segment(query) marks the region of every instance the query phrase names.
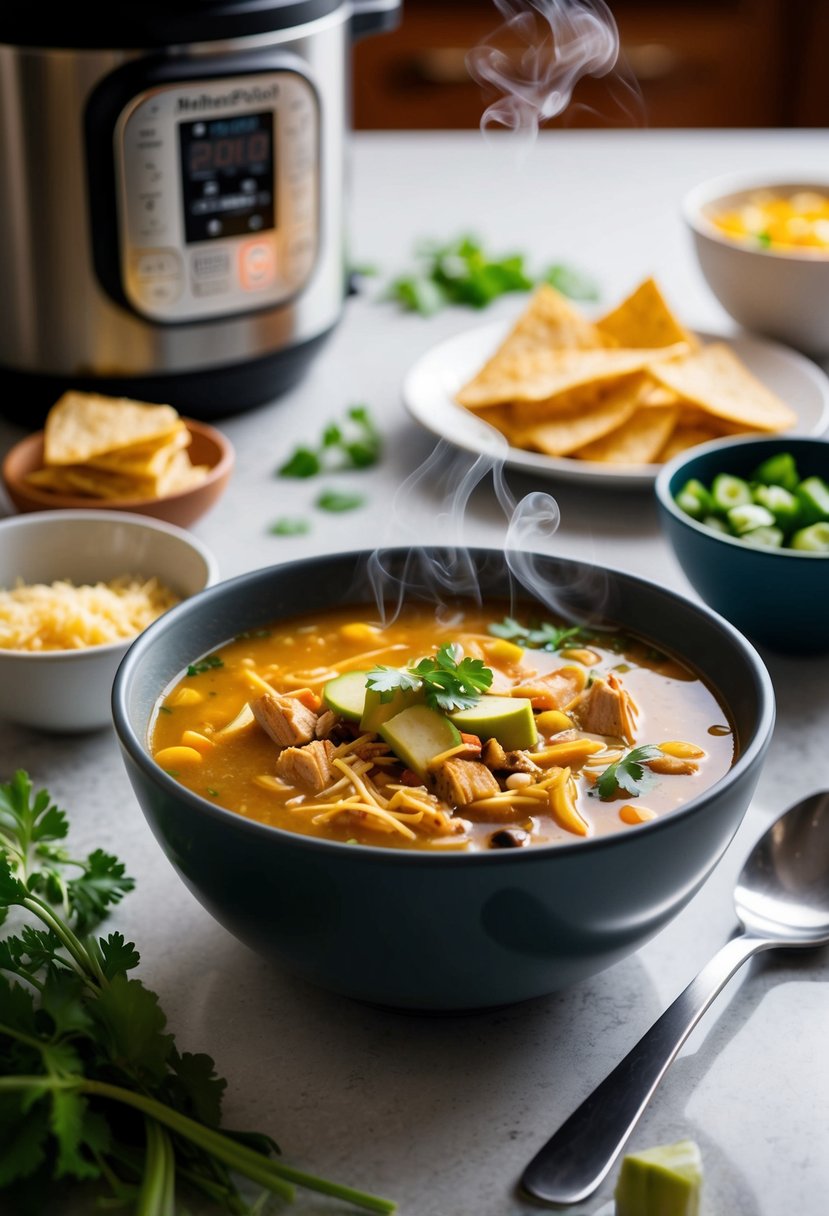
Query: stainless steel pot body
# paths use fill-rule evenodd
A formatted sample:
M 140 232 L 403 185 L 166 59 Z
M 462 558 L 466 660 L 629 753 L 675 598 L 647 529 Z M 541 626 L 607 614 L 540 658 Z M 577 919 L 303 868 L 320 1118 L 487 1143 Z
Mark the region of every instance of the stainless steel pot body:
M 0 46 L 0 367 L 25 374 L 109 381 L 209 373 L 306 344 L 331 329 L 341 313 L 345 292 L 344 220 L 345 132 L 347 128 L 351 7 L 346 5 L 307 25 L 249 37 L 173 47 L 157 52 Z M 253 112 L 271 125 L 276 244 L 266 245 L 267 230 L 224 239 L 183 232 L 182 190 L 184 146 L 178 128 L 199 134 L 201 118 L 233 131 L 234 115 Z M 148 226 L 153 206 L 170 220 L 157 237 Z M 110 251 L 100 240 L 111 207 L 115 221 Z M 165 147 L 153 147 L 153 133 L 166 132 Z M 99 145 L 90 140 L 90 114 L 95 120 Z M 230 268 L 230 287 L 222 278 L 222 267 Z M 242 267 L 243 245 L 253 253 Z M 267 229 L 268 215 L 257 221 Z

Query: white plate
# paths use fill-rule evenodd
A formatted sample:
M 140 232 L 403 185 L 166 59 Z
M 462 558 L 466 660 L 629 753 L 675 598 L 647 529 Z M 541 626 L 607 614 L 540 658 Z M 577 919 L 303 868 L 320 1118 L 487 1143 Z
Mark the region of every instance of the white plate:
M 508 446 L 505 438 L 475 414 L 455 403 L 455 394 L 491 356 L 514 322 L 501 320 L 465 331 L 431 348 L 412 366 L 403 383 L 403 401 L 411 416 L 427 430 L 469 452 L 501 459 L 509 467 L 546 478 L 633 489 L 653 484 L 659 464 L 617 466 L 544 455 Z M 801 435 L 821 435 L 829 428 L 829 379 L 814 362 L 783 345 L 746 334 L 728 336 L 696 331 L 702 341 L 724 340 L 755 375 L 794 409 L 799 419 L 790 433 Z

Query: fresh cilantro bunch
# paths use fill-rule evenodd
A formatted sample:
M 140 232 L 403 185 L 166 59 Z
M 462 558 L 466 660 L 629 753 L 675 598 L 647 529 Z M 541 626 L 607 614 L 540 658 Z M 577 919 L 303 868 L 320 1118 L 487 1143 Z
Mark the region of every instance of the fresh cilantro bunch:
M 464 305 L 481 309 L 505 293 L 530 291 L 537 283 L 547 282 L 573 299 L 597 299 L 598 291 L 593 281 L 573 268 L 563 265 L 551 266 L 539 276 L 530 275 L 523 253 L 494 257 L 487 253 L 479 239 L 472 235 L 466 235 L 448 244 L 429 241 L 420 244 L 415 253 L 415 270 L 393 279 L 386 294 L 403 308 L 428 316 L 450 305 Z
M 317 446 L 298 445 L 289 458 L 277 470 L 278 476 L 296 478 L 308 478 L 320 473 L 365 468 L 376 464 L 381 455 L 381 437 L 365 405 L 354 405 L 348 409 L 344 421 L 328 423 Z
M 493 673 L 481 660 L 468 657 L 461 659 L 461 647 L 456 643 L 446 643 L 439 648 L 434 658 L 426 657 L 416 663 L 411 663 L 403 670 L 381 665 L 368 672 L 367 687 L 379 692 L 381 703 L 389 703 L 397 690 L 424 690 L 426 703 L 431 707 L 447 712 L 471 708 L 492 685 Z
M 568 643 L 591 640 L 592 636 L 579 626 L 569 627 L 560 627 L 548 622 L 542 622 L 534 626 L 524 626 L 512 617 L 505 617 L 502 622 L 489 624 L 488 631 L 494 636 L 512 641 L 526 648 L 539 649 L 553 652 L 558 650 Z
M 591 792 L 603 800 L 613 798 L 618 791 L 622 791 L 634 797 L 640 796 L 653 787 L 657 781 L 655 774 L 645 767 L 643 762 L 653 759 L 664 754 L 657 745 L 644 744 L 632 749 L 618 761 L 608 766 L 599 776 Z
M 137 1216 L 176 1216 L 181 1186 L 208 1199 L 216 1211 L 246 1216 L 262 1211 L 261 1198 L 249 1204 L 234 1180 L 240 1174 L 272 1193 L 290 1200 L 295 1183 L 375 1212 L 392 1212 L 391 1203 L 312 1176 L 273 1160 L 277 1145 L 264 1134 L 220 1131 L 221 1101 L 225 1084 L 208 1055 L 178 1052 L 156 995 L 130 974 L 140 961 L 135 946 L 117 932 L 98 938 L 88 933 L 134 884 L 117 859 L 97 849 L 85 859 L 73 858 L 66 847 L 68 819 L 44 790 L 34 794 L 27 773 L 19 771 L 0 790 L 0 924 L 15 926 L 0 937 L 0 1189 L 11 1189 L 11 1211 L 50 1212 L 49 1186 L 75 1179 L 102 1194 L 101 1205 L 132 1211 Z

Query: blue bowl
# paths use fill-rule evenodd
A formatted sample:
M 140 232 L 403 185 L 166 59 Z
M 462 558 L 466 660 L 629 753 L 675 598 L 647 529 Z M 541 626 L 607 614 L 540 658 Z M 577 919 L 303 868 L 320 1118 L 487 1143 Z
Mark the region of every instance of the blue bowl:
M 717 615 L 653 583 L 571 560 L 533 557 L 537 575 L 560 590 L 563 603 L 584 620 L 600 592 L 604 619 L 642 634 L 667 651 L 679 653 L 713 685 L 740 741 L 738 758 L 726 775 L 681 808 L 658 820 L 611 835 L 560 845 L 480 853 L 432 853 L 350 845 L 292 833 L 247 819 L 194 794 L 165 773 L 148 754 L 148 730 L 156 699 L 194 655 L 212 650 L 243 630 L 260 628 L 279 618 L 336 605 L 373 603 L 367 566 L 371 553 L 354 553 L 314 558 L 255 571 L 209 589 L 168 612 L 138 638 L 119 667 L 113 690 L 114 723 L 128 774 L 146 819 L 165 853 L 186 885 L 220 923 L 262 956 L 329 990 L 374 1004 L 415 1010 L 458 1011 L 503 1005 L 548 993 L 578 982 L 632 953 L 670 921 L 699 889 L 728 846 L 751 799 L 771 737 L 775 704 L 769 675 L 753 646 Z M 500 551 L 472 550 L 463 557 L 484 598 L 520 594 Z M 409 550 L 385 551 L 384 566 L 401 582 L 411 573 Z
M 725 472 L 747 479 L 762 460 L 782 452 L 792 452 L 801 478 L 816 474 L 829 482 L 829 440 L 818 438 L 783 437 L 738 437 L 716 440 L 697 446 L 667 462 L 657 474 L 655 489 L 662 527 L 688 580 L 702 599 L 753 641 L 781 653 L 816 654 L 829 652 L 829 556 L 786 549 L 764 549 L 753 547 L 696 522 L 676 505 L 675 496 L 689 479 L 696 478 L 708 487 L 717 474 Z

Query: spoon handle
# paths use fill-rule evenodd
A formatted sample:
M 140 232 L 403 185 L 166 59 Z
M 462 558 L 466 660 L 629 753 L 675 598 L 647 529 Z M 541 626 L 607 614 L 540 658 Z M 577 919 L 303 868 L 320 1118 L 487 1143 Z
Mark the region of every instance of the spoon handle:
M 643 1112 L 656 1087 L 696 1023 L 740 965 L 758 951 L 776 944 L 743 932 L 729 940 L 657 1020 L 618 1065 L 564 1123 L 527 1166 L 521 1180 L 522 1190 L 539 1201 L 562 1205 L 580 1202 L 593 1193 L 605 1178 Z

